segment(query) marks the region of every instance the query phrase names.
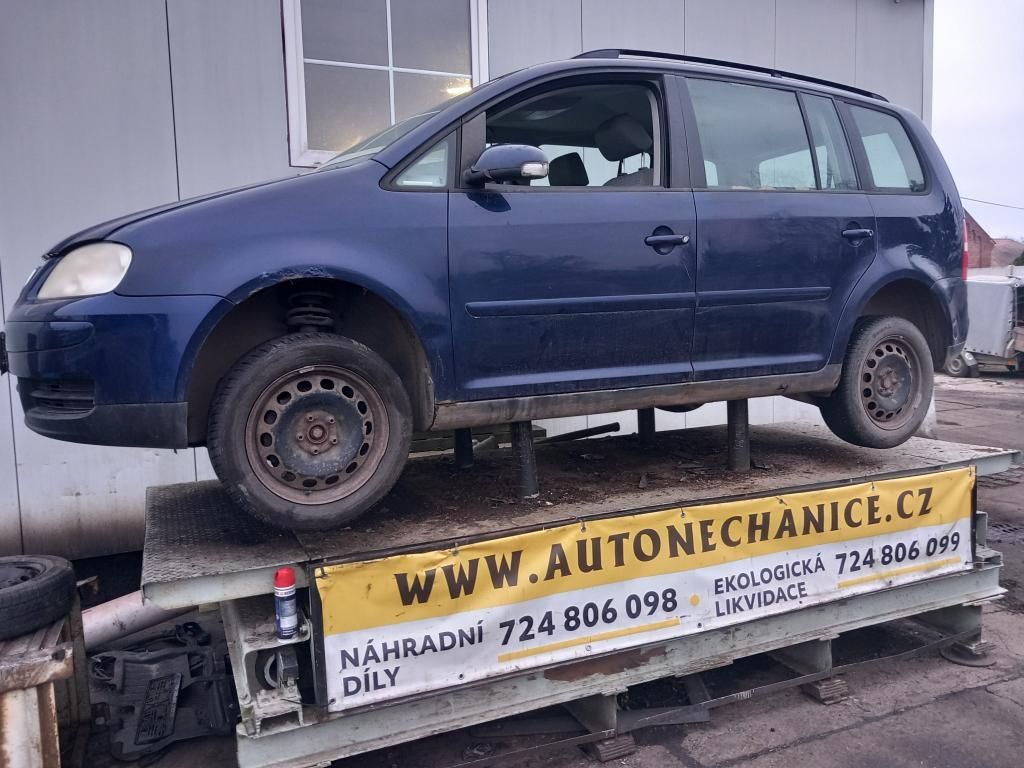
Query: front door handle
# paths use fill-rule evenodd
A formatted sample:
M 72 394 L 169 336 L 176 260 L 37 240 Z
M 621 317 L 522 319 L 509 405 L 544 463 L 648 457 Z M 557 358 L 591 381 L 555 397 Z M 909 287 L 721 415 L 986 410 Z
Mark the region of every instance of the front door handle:
M 677 245 L 687 245 L 690 241 L 690 236 L 687 234 L 651 234 L 644 239 L 645 244 L 654 248 L 660 251 L 663 249 L 671 250 L 671 248 Z
M 850 241 L 855 244 L 859 244 L 863 240 L 868 239 L 874 236 L 874 231 L 870 229 L 860 228 L 852 228 L 841 231 L 842 237 Z

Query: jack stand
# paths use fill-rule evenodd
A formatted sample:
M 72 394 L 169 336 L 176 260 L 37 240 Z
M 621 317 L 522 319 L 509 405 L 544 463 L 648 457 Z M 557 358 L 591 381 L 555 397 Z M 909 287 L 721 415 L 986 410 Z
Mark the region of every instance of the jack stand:
M 739 472 L 748 472 L 751 467 L 750 450 L 748 400 L 727 401 L 728 467 L 730 471 Z
M 468 428 L 454 429 L 454 454 L 456 467 L 459 469 L 468 469 L 472 467 L 474 463 L 473 444 L 472 431 Z
M 510 425 L 513 455 L 519 476 L 519 494 L 521 498 L 527 499 L 539 497 L 539 485 L 532 432 L 532 423 L 528 421 L 512 422 Z
M 922 622 L 948 633 L 961 635 L 961 639 L 940 650 L 940 654 L 949 661 L 962 666 L 981 667 L 993 666 L 995 660 L 990 653 L 993 647 L 992 643 L 981 638 L 982 617 L 982 607 L 978 605 L 960 605 L 941 609 L 924 614 L 920 617 Z
M 599 694 L 568 703 L 563 705 L 583 727 L 593 734 L 601 734 L 607 737 L 582 745 L 583 750 L 593 758 L 602 763 L 632 754 L 636 749 L 636 742 L 631 734 L 616 734 L 618 723 L 618 708 L 616 696 Z
M 656 432 L 655 415 L 654 408 L 637 409 L 638 436 L 641 443 L 647 445 L 653 443 Z
M 833 668 L 833 657 L 830 638 L 805 642 L 775 651 L 771 655 L 785 666 L 802 676 L 812 675 L 830 672 Z M 834 676 L 806 683 L 800 686 L 804 693 L 820 703 L 828 705 L 841 702 L 848 697 L 848 685 L 842 677 Z

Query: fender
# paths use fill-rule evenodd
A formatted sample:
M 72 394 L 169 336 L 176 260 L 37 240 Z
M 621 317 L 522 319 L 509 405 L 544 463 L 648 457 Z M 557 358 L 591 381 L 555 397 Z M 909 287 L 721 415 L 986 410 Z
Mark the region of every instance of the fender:
M 843 362 L 854 326 L 871 300 L 888 286 L 900 281 L 911 281 L 928 292 L 939 309 L 944 321 L 942 331 L 945 338 L 944 344 L 948 346 L 962 340 L 967 331 L 957 320 L 958 313 L 951 311 L 957 292 L 954 282 L 960 284 L 959 293 L 964 293 L 961 280 L 957 278 L 929 281 L 924 279 L 921 271 L 909 267 L 895 271 L 885 264 L 876 259 L 860 278 L 847 301 L 837 326 L 829 357 L 830 365 Z
M 379 183 L 387 168 L 371 160 L 352 167 L 326 170 L 178 208 L 129 224 L 118 231 L 118 240 L 131 247 L 137 257 L 117 292 L 137 296 L 208 294 L 219 296 L 236 305 L 265 288 L 291 280 L 312 278 L 341 280 L 358 286 L 388 303 L 416 336 L 426 356 L 438 399 L 451 397 L 453 358 L 448 290 L 447 229 L 447 194 L 415 193 L 383 189 Z M 188 346 L 188 358 L 176 386 L 180 393 L 187 391 L 187 381 L 202 343 L 225 313 L 203 319 Z
M 317 265 L 297 266 L 293 265 L 273 273 L 265 273 L 255 277 L 237 288 L 224 301 L 217 304 L 203 319 L 186 346 L 175 387 L 177 400 L 186 400 L 197 359 L 216 328 L 237 306 L 259 293 L 294 280 L 311 279 L 330 280 L 349 284 L 365 293 L 376 295 L 393 309 L 414 336 L 424 353 L 429 368 L 428 375 L 432 401 L 435 396 L 434 390 L 438 375 L 445 375 L 450 369 L 442 355 L 433 354 L 424 342 L 422 323 L 414 322 L 415 311 L 404 297 L 379 281 L 367 280 L 365 275 L 354 271 Z

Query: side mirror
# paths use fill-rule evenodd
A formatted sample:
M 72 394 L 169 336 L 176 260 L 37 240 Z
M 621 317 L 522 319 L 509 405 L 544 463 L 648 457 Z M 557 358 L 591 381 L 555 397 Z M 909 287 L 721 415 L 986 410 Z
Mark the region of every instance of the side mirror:
M 545 178 L 548 174 L 548 161 L 543 151 L 536 147 L 516 144 L 498 144 L 485 149 L 471 167 L 464 173 L 463 180 L 469 186 L 482 186 L 488 182 L 502 182 Z

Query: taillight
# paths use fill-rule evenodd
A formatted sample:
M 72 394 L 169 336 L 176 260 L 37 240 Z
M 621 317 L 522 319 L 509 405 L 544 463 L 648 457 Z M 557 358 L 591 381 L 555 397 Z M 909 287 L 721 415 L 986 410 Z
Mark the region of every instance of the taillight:
M 962 265 L 962 279 L 966 281 L 968 274 L 969 251 L 968 246 L 968 230 L 966 217 L 964 221 L 963 234 Z

